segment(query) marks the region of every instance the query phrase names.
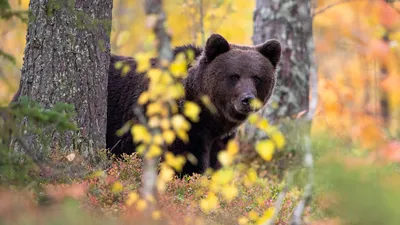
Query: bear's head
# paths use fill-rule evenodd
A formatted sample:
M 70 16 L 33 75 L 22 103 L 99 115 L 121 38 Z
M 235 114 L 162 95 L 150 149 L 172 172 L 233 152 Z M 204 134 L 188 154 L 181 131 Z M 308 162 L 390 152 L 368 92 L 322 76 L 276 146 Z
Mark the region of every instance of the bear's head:
M 241 46 L 228 43 L 225 38 L 217 34 L 213 34 L 208 39 L 202 53 L 199 57 L 196 64 L 190 68 L 189 73 L 190 74 L 186 83 L 187 93 L 187 97 L 191 99 L 196 99 L 196 96 L 208 95 L 221 117 L 233 123 L 239 123 L 244 121 L 250 113 L 254 111 L 250 104 L 252 100 L 256 98 L 265 104 L 271 96 L 275 83 L 275 70 L 281 55 L 281 44 L 276 40 L 269 40 L 260 45 L 254 46 Z

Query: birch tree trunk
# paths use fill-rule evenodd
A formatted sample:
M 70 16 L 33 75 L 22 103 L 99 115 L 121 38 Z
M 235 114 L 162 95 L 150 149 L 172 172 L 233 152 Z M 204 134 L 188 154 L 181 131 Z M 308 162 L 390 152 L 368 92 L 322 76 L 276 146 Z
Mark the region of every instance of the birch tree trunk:
M 282 55 L 281 62 L 277 69 L 277 83 L 275 89 L 267 107 L 263 110 L 262 114 L 272 122 L 276 122 L 279 118 L 286 117 L 290 117 L 297 114 L 302 111 L 309 109 L 309 80 L 312 63 L 312 55 L 314 51 L 314 44 L 312 36 L 312 25 L 311 4 L 310 0 L 273 0 L 269 1 L 261 0 L 256 0 L 256 8 L 254 12 L 254 29 L 253 40 L 254 44 L 260 44 L 267 40 L 272 38 L 277 39 L 282 42 Z
M 58 148 L 64 151 L 77 150 L 81 151 L 83 155 L 93 157 L 98 149 L 105 148 L 107 104 L 107 89 L 108 71 L 110 56 L 110 39 L 112 12 L 112 0 L 31 0 L 29 7 L 30 13 L 24 58 L 21 74 L 20 88 L 14 100 L 18 100 L 19 96 L 26 96 L 39 103 L 46 108 L 52 107 L 57 101 L 75 105 L 76 115 L 74 119 L 79 129 L 77 132 L 70 132 L 60 133 L 53 130 L 47 130 L 46 133 L 51 140 L 50 149 Z M 32 134 L 26 134 L 27 145 L 34 149 L 38 154 L 43 153 L 46 147 L 39 141 L 37 136 Z M 23 150 L 16 142 L 13 147 L 16 151 Z M 24 120 L 20 126 L 26 125 L 29 121 Z

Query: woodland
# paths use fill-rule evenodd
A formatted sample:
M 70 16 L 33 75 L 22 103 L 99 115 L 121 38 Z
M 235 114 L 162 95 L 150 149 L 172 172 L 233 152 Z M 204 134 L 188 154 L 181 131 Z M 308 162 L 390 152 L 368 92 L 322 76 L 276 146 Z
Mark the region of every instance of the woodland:
M 400 214 L 400 1 L 392 0 L 91 0 L 0 0 L 0 224 L 9 225 L 125 224 L 250 225 L 280 225 L 399 224 Z M 175 110 L 185 93 L 179 80 L 187 77 L 188 65 L 194 61 L 193 51 L 173 57 L 173 48 L 191 44 L 203 48 L 211 34 L 220 34 L 231 44 L 257 46 L 272 38 L 281 42 L 282 52 L 276 71 L 276 85 L 266 106 L 256 100 L 251 103 L 258 111 L 249 115 L 246 121 L 237 129 L 237 133 L 218 154 L 218 160 L 222 167 L 217 170 L 208 169 L 204 174 L 178 175 L 185 163 L 198 160 L 192 156 L 173 155 L 165 148 L 177 139 L 189 141 L 190 122 L 198 121 L 201 109 L 196 103 L 187 101 L 181 114 Z M 126 123 L 117 131 L 118 135 L 129 134 L 138 145 L 133 154 L 114 157 L 106 147 L 108 71 L 111 65 L 125 76 L 133 69 L 123 63 L 110 64 L 111 54 L 133 57 L 136 61 L 136 72 L 144 72 L 150 81 L 149 89 L 139 96 L 138 105 L 147 107 L 145 113 L 138 108 L 132 109 L 139 119 L 139 123 Z M 201 96 L 202 104 L 212 111 L 214 106 L 208 96 Z M 158 60 L 158 68 L 152 66 L 154 58 Z

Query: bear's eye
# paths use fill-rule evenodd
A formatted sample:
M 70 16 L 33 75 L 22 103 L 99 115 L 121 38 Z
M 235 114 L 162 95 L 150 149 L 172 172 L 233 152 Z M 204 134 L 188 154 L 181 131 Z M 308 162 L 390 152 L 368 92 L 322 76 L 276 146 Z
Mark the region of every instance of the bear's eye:
M 240 79 L 240 76 L 236 74 L 234 74 L 230 76 L 230 78 L 231 80 L 236 82 L 237 81 Z
M 258 85 L 261 81 L 259 80 L 261 79 L 257 77 L 253 77 L 255 84 Z

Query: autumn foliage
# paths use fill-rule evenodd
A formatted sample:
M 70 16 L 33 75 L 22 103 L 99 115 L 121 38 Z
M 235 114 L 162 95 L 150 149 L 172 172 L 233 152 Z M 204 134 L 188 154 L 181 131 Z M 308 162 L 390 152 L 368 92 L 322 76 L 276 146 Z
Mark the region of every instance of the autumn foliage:
M 306 193 L 305 188 L 309 182 L 309 172 L 303 163 L 306 154 L 302 141 L 297 141 L 302 134 L 300 125 L 292 124 L 292 129 L 280 130 L 280 124 L 273 125 L 257 114 L 251 115 L 247 121 L 268 136 L 256 143 L 246 143 L 238 139 L 232 139 L 218 157 L 224 168 L 217 171 L 209 171 L 204 175 L 179 177 L 174 173 L 181 170 L 186 158 L 162 151 L 177 138 L 187 141 L 187 131 L 191 128 L 184 116 L 196 122 L 200 111 L 194 102 L 185 102 L 184 115 L 176 114 L 176 100 L 184 95 L 183 87 L 173 82 L 186 76 L 186 58 L 182 55 L 171 62 L 162 62 L 163 68 L 150 68 L 149 59 L 158 55 L 155 49 L 156 38 L 151 29 L 152 18 L 146 17 L 139 1 L 114 0 L 113 30 L 111 36 L 112 51 L 117 54 L 133 56 L 138 60 L 138 71 L 146 71 L 151 81 L 150 88 L 139 97 L 139 104 L 147 105 L 146 120 L 132 126 L 123 127 L 120 132 L 129 132 L 134 135 L 134 141 L 141 144 L 134 155 L 114 160 L 103 156 L 105 167 L 101 169 L 84 164 L 78 150 L 74 153 L 54 152 L 51 159 L 54 164 L 63 163 L 71 168 L 81 164 L 85 173 L 75 176 L 78 172 L 66 171 L 55 179 L 42 179 L 43 171 L 35 165 L 24 169 L 24 177 L 31 177 L 21 183 L 5 184 L 3 177 L 0 192 L 0 224 L 52 224 L 57 220 L 61 224 L 109 223 L 126 224 L 136 223 L 155 224 L 265 224 L 276 216 L 276 224 L 290 224 L 295 209 Z M 336 1 L 332 0 L 318 0 L 313 13 L 315 52 L 318 68 L 318 84 L 310 88 L 318 88 L 318 107 L 311 126 L 311 148 L 315 162 L 312 200 L 304 211 L 303 220 L 311 224 L 396 224 L 399 219 L 396 210 L 400 205 L 398 165 L 400 159 L 400 2 L 389 3 L 383 0 Z M 172 46 L 192 43 L 204 45 L 204 38 L 215 32 L 223 34 L 231 42 L 251 46 L 252 18 L 255 2 L 242 0 L 202 1 L 204 14 L 200 16 L 199 1 L 190 0 L 180 1 L 164 1 L 164 8 L 168 16 L 166 27 L 172 36 Z M 0 56 L 0 105 L 6 106 L 17 89 L 24 48 L 27 25 L 16 18 L 0 21 L 1 50 L 15 57 L 15 63 Z M 143 180 L 143 160 L 164 156 L 165 161 L 158 166 L 157 195 L 144 198 L 139 194 Z M 14 10 L 28 10 L 29 0 L 9 1 Z M 148 218 L 145 213 L 151 204 L 157 205 Z M 116 64 L 115 68 L 126 70 L 123 64 Z M 292 117 L 301 120 L 302 113 Z M 204 103 L 209 105 L 209 100 L 204 96 Z M 282 204 L 277 207 L 282 192 Z M 204 22 L 203 27 L 198 23 L 202 18 Z M 0 119 L 0 126 L 6 123 Z

